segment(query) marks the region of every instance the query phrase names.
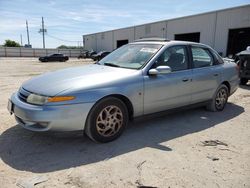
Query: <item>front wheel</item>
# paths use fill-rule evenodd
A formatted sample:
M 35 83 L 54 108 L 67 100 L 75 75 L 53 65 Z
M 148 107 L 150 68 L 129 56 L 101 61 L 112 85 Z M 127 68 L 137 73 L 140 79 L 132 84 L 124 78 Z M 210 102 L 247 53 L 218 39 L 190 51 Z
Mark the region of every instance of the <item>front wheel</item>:
M 103 143 L 112 141 L 119 137 L 128 123 L 128 111 L 126 105 L 120 100 L 116 98 L 112 97 L 108 97 L 103 99 L 94 106 L 91 110 L 88 116 L 85 127 L 85 132 L 89 138 L 90 137 L 93 140 L 97 142 L 103 142 Z
M 207 109 L 210 111 L 216 112 L 217 111 L 222 111 L 224 109 L 228 99 L 229 93 L 228 87 L 226 85 L 222 84 L 217 90 L 214 96 L 213 97 L 212 101 L 207 105 Z

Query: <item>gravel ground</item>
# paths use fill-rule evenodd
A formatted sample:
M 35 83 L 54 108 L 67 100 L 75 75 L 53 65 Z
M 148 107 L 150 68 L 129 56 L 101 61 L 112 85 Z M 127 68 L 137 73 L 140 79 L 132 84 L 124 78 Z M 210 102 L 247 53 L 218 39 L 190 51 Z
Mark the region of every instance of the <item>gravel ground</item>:
M 145 186 L 152 187 L 230 187 L 235 188 L 250 187 L 250 85 L 239 88 L 235 94 L 230 97 L 228 104 L 223 112 L 213 113 L 207 111 L 203 108 L 191 109 L 158 117 L 150 117 L 132 122 L 119 140 L 106 144 L 97 144 L 82 136 L 82 132 L 64 133 L 34 133 L 23 129 L 15 122 L 14 117 L 9 115 L 6 109 L 8 97 L 26 80 L 42 73 L 67 67 L 84 65 L 92 62 L 88 60 L 81 60 L 73 59 L 64 63 L 40 63 L 34 58 L 0 58 L 0 147 L 0 188 L 23 187 L 66 187 L 72 188 L 88 187 L 141 187 Z

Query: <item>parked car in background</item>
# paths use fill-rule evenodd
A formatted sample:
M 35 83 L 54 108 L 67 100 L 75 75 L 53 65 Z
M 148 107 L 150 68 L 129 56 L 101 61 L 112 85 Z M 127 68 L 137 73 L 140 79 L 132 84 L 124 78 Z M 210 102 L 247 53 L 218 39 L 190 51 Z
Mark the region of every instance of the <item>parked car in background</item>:
M 89 51 L 87 54 L 86 58 L 92 58 L 93 54 L 94 55 L 98 53 L 96 52 L 92 50 L 93 51 Z
M 92 59 L 95 61 L 99 61 L 100 60 L 109 54 L 111 52 L 104 51 L 100 51 L 99 53 L 92 55 Z
M 92 56 L 96 54 L 96 52 L 92 50 L 91 51 L 87 51 L 87 49 L 85 52 L 81 53 L 78 57 L 78 59 L 83 58 L 92 58 Z
M 84 50 L 83 52 L 82 50 L 80 54 L 77 58 L 79 59 L 86 58 L 87 55 L 86 55 L 88 52 L 88 50 Z
M 70 59 L 69 58 L 69 57 L 62 54 L 51 54 L 51 55 L 40 57 L 39 56 L 39 61 L 44 62 L 48 62 L 57 61 L 64 62 Z
M 19 124 L 26 129 L 33 131 L 42 132 L 51 130 L 62 131 L 67 131 L 82 130 L 93 140 L 99 142 L 108 142 L 113 140 L 120 136 L 130 120 L 136 117 L 167 110 L 197 104 L 206 106 L 209 111 L 222 111 L 227 103 L 228 97 L 234 93 L 238 87 L 239 80 L 237 64 L 229 62 L 224 62 L 217 52 L 208 46 L 197 43 L 177 41 L 171 41 L 164 39 L 142 39 L 137 41 L 123 46 L 114 51 L 95 64 L 61 70 L 44 74 L 25 82 L 18 91 L 14 93 L 8 103 L 8 109 L 11 114 L 14 113 L 16 119 Z
M 248 47 L 247 50 L 241 52 L 237 54 L 236 53 L 236 57 L 235 60 L 239 67 L 240 71 L 240 82 L 242 85 L 246 85 L 247 83 L 250 79 L 250 47 Z

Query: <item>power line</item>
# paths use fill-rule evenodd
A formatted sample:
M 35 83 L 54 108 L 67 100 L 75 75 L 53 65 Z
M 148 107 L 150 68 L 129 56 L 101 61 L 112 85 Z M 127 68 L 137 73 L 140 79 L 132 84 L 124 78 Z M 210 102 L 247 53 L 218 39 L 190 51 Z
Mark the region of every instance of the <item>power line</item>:
M 55 39 L 58 40 L 65 42 L 70 42 L 74 43 L 79 42 L 83 42 L 81 41 L 74 41 L 62 39 L 51 35 L 47 34 L 47 36 Z

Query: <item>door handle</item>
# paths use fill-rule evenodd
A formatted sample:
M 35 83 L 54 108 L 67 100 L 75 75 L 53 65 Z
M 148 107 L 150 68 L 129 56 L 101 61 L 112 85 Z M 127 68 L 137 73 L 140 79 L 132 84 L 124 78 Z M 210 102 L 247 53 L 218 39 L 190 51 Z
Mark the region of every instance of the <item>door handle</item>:
M 216 73 L 212 75 L 216 76 L 215 77 L 219 75 L 219 74 Z
M 182 81 L 184 82 L 186 82 L 190 79 L 186 78 L 183 78 Z

